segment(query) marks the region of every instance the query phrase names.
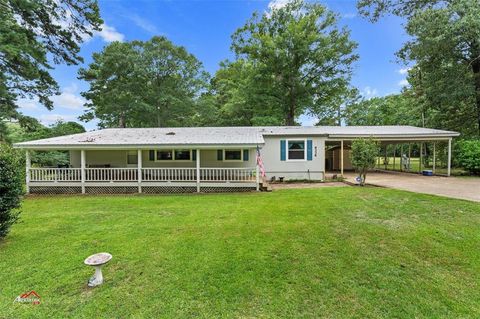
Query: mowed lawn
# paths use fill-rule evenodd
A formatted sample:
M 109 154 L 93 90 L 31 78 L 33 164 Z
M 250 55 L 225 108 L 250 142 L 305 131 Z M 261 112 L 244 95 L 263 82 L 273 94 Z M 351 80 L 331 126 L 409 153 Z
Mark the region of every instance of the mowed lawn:
M 480 205 L 476 203 L 379 188 L 330 187 L 315 189 L 295 189 L 261 193 L 160 196 L 90 196 L 31 197 L 24 201 L 22 221 L 0 245 L 0 318 L 143 318 L 210 318 L 214 317 L 237 318 L 307 318 L 316 317 L 339 318 L 480 318 Z M 82 263 L 88 255 L 102 251 L 110 252 L 114 258 L 104 269 L 105 285 L 92 289 L 85 286 L 93 271 Z M 34 289 L 41 297 L 41 305 L 13 303 L 15 296 Z

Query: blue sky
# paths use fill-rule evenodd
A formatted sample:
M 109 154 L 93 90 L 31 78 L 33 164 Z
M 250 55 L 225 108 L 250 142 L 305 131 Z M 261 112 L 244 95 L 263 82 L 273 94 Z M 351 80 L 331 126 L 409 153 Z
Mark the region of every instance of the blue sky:
M 259 1 L 235 0 L 157 0 L 135 1 L 109 0 L 100 2 L 101 15 L 105 22 L 104 30 L 82 44 L 81 53 L 85 61 L 84 66 L 91 62 L 91 53 L 99 51 L 111 41 L 147 40 L 154 35 L 164 35 L 176 44 L 184 46 L 204 64 L 205 69 L 212 74 L 217 70 L 220 61 L 233 58 L 230 48 L 231 34 L 248 20 L 254 11 L 265 12 L 270 6 L 281 5 L 285 0 Z M 340 15 L 340 24 L 348 27 L 351 31 L 351 38 L 359 44 L 357 52 L 361 57 L 355 65 L 352 85 L 358 88 L 365 97 L 381 96 L 401 91 L 405 78 L 405 66 L 398 64 L 394 54 L 408 38 L 403 29 L 401 20 L 395 17 L 387 17 L 374 24 L 358 16 L 354 1 L 338 1 L 319 1 Z M 49 126 L 58 119 L 75 120 L 83 113 L 83 100 L 79 93 L 88 88 L 86 83 L 77 79 L 77 71 L 80 66 L 71 66 L 59 65 L 51 72 L 61 87 L 62 94 L 53 98 L 55 106 L 54 110 L 48 111 L 34 101 L 20 100 L 19 104 L 23 113 L 37 118 Z M 310 125 L 314 123 L 314 119 L 301 117 L 302 125 Z M 96 128 L 96 122 L 82 123 L 89 130 Z

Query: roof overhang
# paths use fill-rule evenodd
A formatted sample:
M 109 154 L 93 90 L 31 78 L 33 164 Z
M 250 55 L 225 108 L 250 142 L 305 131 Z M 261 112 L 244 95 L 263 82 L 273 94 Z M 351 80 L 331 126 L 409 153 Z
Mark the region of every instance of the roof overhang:
M 64 150 L 132 150 L 171 149 L 197 149 L 212 150 L 230 148 L 255 148 L 258 146 L 263 146 L 265 143 L 253 144 L 207 144 L 203 145 L 193 144 L 171 144 L 167 145 L 163 144 L 135 144 L 113 145 L 101 144 L 103 145 L 93 145 L 89 144 L 79 145 L 41 145 L 17 143 L 13 145 L 13 148 L 31 150 Z

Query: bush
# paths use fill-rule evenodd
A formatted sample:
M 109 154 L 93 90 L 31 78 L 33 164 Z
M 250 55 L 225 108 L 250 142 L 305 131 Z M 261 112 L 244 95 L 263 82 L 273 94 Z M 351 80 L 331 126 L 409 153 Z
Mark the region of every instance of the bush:
M 480 174 L 480 140 L 466 140 L 459 142 L 458 151 L 457 158 L 458 156 L 458 163 L 465 169 L 474 174 Z
M 359 174 L 360 180 L 360 185 L 363 186 L 365 185 L 365 181 L 368 170 L 375 167 L 376 160 L 379 153 L 379 146 L 377 141 L 370 139 L 360 139 L 352 141 L 351 152 L 351 159 L 352 165 L 356 170 Z
M 0 239 L 5 237 L 8 233 L 12 225 L 18 220 L 20 212 L 18 211 L 23 193 L 23 166 L 21 160 L 22 157 L 16 151 L 6 144 L 0 144 Z

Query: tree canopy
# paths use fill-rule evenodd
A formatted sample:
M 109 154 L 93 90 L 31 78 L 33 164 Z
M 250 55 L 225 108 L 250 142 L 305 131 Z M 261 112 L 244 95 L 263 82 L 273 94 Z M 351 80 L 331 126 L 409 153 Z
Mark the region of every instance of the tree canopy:
M 425 1 L 409 0 L 404 1 L 382 0 L 360 0 L 358 4 L 361 13 L 375 21 L 385 14 L 394 14 L 407 18 L 405 29 L 411 37 L 397 53 L 400 60 L 411 67 L 408 78 L 417 104 L 421 104 L 425 111 L 433 115 L 433 126 L 456 130 L 462 132 L 464 136 L 480 135 L 480 2 L 476 0 Z
M 274 9 L 261 15 L 257 13 L 242 27 L 232 35 L 232 49 L 239 60 L 234 64 L 225 65 L 230 69 L 239 65 L 243 67 L 240 73 L 243 82 L 234 81 L 229 91 L 227 103 L 241 101 L 240 105 L 244 105 L 244 96 L 248 94 L 250 106 L 253 110 L 270 111 L 269 119 L 275 121 L 282 120 L 277 124 L 295 125 L 297 117 L 306 112 L 316 115 L 320 115 L 333 108 L 335 110 L 342 104 L 345 97 L 349 95 L 351 90 L 349 83 L 352 71 L 352 64 L 358 57 L 354 52 L 358 44 L 350 40 L 349 30 L 337 27 L 337 16 L 320 4 L 295 0 L 287 3 L 283 8 Z M 227 69 L 226 67 L 218 76 L 225 82 L 222 77 Z M 238 85 L 242 85 L 240 95 L 235 93 L 238 89 Z M 265 118 L 266 114 L 260 114 Z
M 188 52 L 183 47 L 177 46 L 164 37 L 154 37 L 148 41 L 135 41 L 123 43 L 115 42 L 105 47 L 102 52 L 93 54 L 93 62 L 86 68 L 79 69 L 79 78 L 87 81 L 90 85 L 89 90 L 81 94 L 89 101 L 86 112 L 81 118 L 87 121 L 97 117 L 100 121 L 100 127 L 135 127 L 174 126 L 189 125 L 194 114 L 194 103 L 206 85 L 207 75 L 198 59 Z

